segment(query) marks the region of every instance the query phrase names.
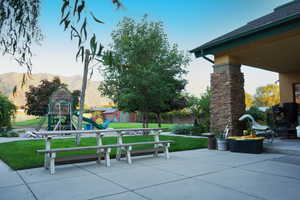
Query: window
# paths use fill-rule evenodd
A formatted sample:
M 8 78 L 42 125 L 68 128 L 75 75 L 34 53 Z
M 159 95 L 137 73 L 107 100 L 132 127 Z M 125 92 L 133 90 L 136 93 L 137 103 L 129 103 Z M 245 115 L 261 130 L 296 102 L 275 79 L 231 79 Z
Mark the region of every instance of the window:
M 294 83 L 293 86 L 293 92 L 294 98 L 294 102 L 300 104 L 300 83 Z

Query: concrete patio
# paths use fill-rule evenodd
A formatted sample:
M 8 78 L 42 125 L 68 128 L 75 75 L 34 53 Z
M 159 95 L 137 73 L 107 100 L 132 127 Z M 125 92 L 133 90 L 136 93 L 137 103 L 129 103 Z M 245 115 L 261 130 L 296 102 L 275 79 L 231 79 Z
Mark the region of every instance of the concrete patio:
M 288 154 L 300 156 L 300 139 L 286 139 L 274 138 L 276 139 L 272 142 L 274 143 L 267 143 L 267 141 L 264 145 L 265 151 L 272 153 L 275 153 Z
M 111 168 L 97 165 L 95 162 L 58 166 L 55 175 L 49 176 L 49 172 L 41 168 L 17 171 L 12 171 L 2 161 L 0 165 L 0 200 L 29 200 L 33 199 L 44 200 L 86 200 L 90 199 L 105 200 L 130 199 L 130 200 L 159 199 L 163 200 L 170 199 L 203 199 L 208 200 L 212 199 L 249 200 L 261 199 L 280 200 L 298 199 L 300 188 L 300 157 L 288 155 L 264 153 L 259 155 L 203 150 L 177 152 L 171 153 L 171 160 L 164 160 L 163 155 L 156 159 L 151 156 L 139 157 L 134 157 L 132 165 L 127 165 L 124 160 L 120 162 L 113 160 Z

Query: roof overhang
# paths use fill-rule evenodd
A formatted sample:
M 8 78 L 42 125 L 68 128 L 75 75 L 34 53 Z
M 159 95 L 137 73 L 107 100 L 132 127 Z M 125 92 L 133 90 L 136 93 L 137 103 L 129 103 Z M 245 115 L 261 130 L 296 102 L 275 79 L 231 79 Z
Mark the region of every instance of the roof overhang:
M 294 30 L 300 29 L 300 13 L 295 15 L 291 16 L 275 22 L 274 23 L 270 23 L 253 30 L 239 34 L 234 35 L 223 40 L 219 40 L 215 42 L 207 44 L 208 45 L 203 45 L 190 51 L 190 52 L 195 54 L 196 58 L 205 56 L 210 55 L 215 55 L 227 51 L 236 47 L 241 46 L 261 40 L 287 32 Z

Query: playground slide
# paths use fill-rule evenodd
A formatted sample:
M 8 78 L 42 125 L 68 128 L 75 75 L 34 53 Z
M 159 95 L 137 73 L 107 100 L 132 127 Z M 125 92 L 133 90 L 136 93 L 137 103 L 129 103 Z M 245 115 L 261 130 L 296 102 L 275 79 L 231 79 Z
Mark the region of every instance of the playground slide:
M 108 120 L 106 121 L 102 124 L 98 124 L 91 119 L 89 118 L 83 117 L 83 121 L 87 122 L 87 123 L 91 124 L 98 129 L 104 129 L 108 128 L 108 126 L 111 121 Z M 76 126 L 74 127 L 78 127 L 75 125 L 78 124 L 78 120 L 79 114 L 78 112 L 74 112 L 73 115 L 73 120 L 77 122 L 72 124 Z M 76 120 L 75 118 L 76 116 Z

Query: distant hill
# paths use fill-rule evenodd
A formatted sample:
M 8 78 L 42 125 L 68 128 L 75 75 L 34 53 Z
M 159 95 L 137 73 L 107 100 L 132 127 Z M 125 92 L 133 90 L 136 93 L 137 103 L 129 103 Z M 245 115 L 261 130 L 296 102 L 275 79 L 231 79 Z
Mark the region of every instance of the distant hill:
M 21 84 L 23 73 L 18 73 L 13 72 L 11 73 L 0 74 L 0 92 L 11 99 L 18 107 L 26 104 L 25 96 L 25 92 L 28 91 L 29 86 L 32 85 L 36 86 L 39 85 L 41 80 L 45 79 L 52 80 L 56 75 L 46 73 L 32 74 L 31 79 L 28 80 L 22 90 L 19 86 Z M 96 81 L 89 81 L 86 92 L 85 104 L 89 106 L 98 106 L 107 105 L 110 101 L 109 99 L 104 97 L 100 95 L 100 93 L 97 88 L 98 88 L 100 83 Z M 78 75 L 79 76 L 59 76 L 59 77 L 63 83 L 67 84 L 70 91 L 77 90 L 81 90 L 82 77 Z M 15 85 L 19 88 L 14 98 L 12 93 Z

